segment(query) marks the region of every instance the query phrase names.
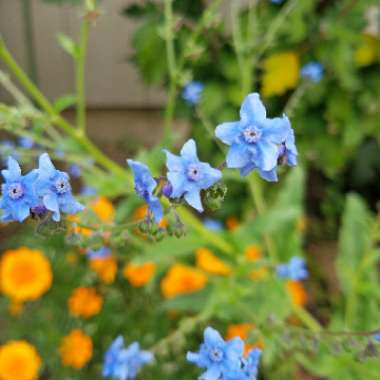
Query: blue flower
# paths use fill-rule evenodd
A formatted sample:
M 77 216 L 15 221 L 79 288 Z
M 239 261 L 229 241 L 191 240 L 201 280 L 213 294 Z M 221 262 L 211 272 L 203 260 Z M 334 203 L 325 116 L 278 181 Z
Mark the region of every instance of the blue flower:
M 2 196 L 0 200 L 0 207 L 4 212 L 2 216 L 2 221 L 10 221 L 15 220 L 21 222 L 25 220 L 30 214 L 30 209 L 38 205 L 38 201 L 34 189 L 34 185 L 38 175 L 37 171 L 33 170 L 24 176 L 21 175 L 21 169 L 17 161 L 13 157 L 8 157 L 8 168 L 1 172 L 6 182 L 2 184 Z
M 234 122 L 229 122 L 218 125 L 215 132 L 216 136 L 224 143 L 230 146 L 226 160 L 227 168 L 239 168 L 242 176 L 246 176 L 253 170 L 257 170 L 262 178 L 269 181 L 277 181 L 277 176 L 276 169 L 283 144 L 293 148 L 294 142 L 291 137 L 292 131 L 289 120 L 286 116 L 269 119 L 266 115 L 266 110 L 260 99 L 259 94 L 254 93 L 247 96 L 243 102 L 240 112 L 240 121 Z
M 75 178 L 79 178 L 81 175 L 81 169 L 79 165 L 75 164 L 71 164 L 68 169 L 69 174 L 73 177 Z
M 203 380 L 214 380 L 228 378 L 226 374 L 238 373 L 241 366 L 244 348 L 244 342 L 238 337 L 225 342 L 217 331 L 211 327 L 207 327 L 204 332 L 204 341 L 201 345 L 198 353 L 190 352 L 187 353 L 187 360 L 206 370 L 200 378 Z
M 124 341 L 122 336 L 118 336 L 113 342 L 105 355 L 102 375 L 106 378 L 111 377 L 116 380 L 123 380 L 134 379 L 141 367 L 153 361 L 154 357 L 153 354 L 147 351 L 141 351 L 140 348 L 139 343 L 135 342 L 131 344 L 128 348 L 124 348 Z
M 167 177 L 172 187 L 171 198 L 178 198 L 183 195 L 188 204 L 201 212 L 203 211 L 201 200 L 200 191 L 207 189 L 219 181 L 222 177 L 221 171 L 211 167 L 209 164 L 198 160 L 196 146 L 194 139 L 190 139 L 183 145 L 181 152 L 181 156 L 174 155 L 165 149 L 165 151 L 167 158 L 166 164 L 169 171 L 168 172 Z
M 380 332 L 377 333 L 373 335 L 375 336 L 373 336 L 376 341 L 379 342 L 380 342 Z
M 290 260 L 289 263 L 285 264 L 281 264 L 277 266 L 277 275 L 281 278 L 286 278 L 297 281 L 306 279 L 308 277 L 308 273 L 305 262 L 303 258 L 293 256 Z
M 244 364 L 243 369 L 247 377 L 247 380 L 256 380 L 257 378 L 259 365 L 262 352 L 260 349 L 255 348 L 250 351 L 247 358 L 244 362 Z
M 108 257 L 111 255 L 110 250 L 108 247 L 104 247 L 104 246 L 97 250 L 93 250 L 91 249 L 87 250 L 87 255 L 89 259 L 107 258 Z
M 86 185 L 85 185 L 81 188 L 80 193 L 83 196 L 93 196 L 97 194 L 97 193 L 96 189 L 90 186 Z
M 324 68 L 321 63 L 320 63 L 316 61 L 311 61 L 303 66 L 301 69 L 301 76 L 305 78 L 307 78 L 314 82 L 318 82 L 322 79 L 324 72 Z
M 195 105 L 199 103 L 202 93 L 203 93 L 204 87 L 203 83 L 202 83 L 198 81 L 190 81 L 184 88 L 182 94 L 183 99 L 189 104 L 191 105 Z
M 84 209 L 84 206 L 75 200 L 72 194 L 71 187 L 68 174 L 64 172 L 55 169 L 54 165 L 52 163 L 48 154 L 44 153 L 39 158 L 38 178 L 36 182 L 36 192 L 45 208 L 52 212 L 52 218 L 55 222 L 60 220 L 60 212 L 71 214 L 74 214 Z
M 163 209 L 157 196 L 153 195 L 153 192 L 157 186 L 157 182 L 153 178 L 147 166 L 139 162 L 130 159 L 126 161 L 132 170 L 134 175 L 135 183 L 135 190 L 138 195 L 147 202 L 150 211 L 153 215 L 156 222 L 157 223 L 162 219 L 163 215 Z
M 209 218 L 205 218 L 203 222 L 204 225 L 207 229 L 218 232 L 223 230 L 223 224 L 220 220 Z
M 280 4 L 284 2 L 284 0 L 271 0 L 272 3 L 276 4 Z
M 32 148 L 34 144 L 34 140 L 32 138 L 26 137 L 20 137 L 18 140 L 18 144 L 21 148 L 26 149 L 30 149 Z

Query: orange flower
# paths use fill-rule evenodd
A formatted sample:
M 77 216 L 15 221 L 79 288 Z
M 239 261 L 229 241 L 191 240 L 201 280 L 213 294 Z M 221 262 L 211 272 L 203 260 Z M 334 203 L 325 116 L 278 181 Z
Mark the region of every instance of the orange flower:
M 80 224 L 81 220 L 80 219 L 80 215 L 68 215 L 67 218 L 68 221 L 72 223 L 73 223 L 73 225 L 69 227 L 69 232 L 87 237 L 92 235 L 93 231 L 92 229 L 85 227 L 83 227 L 75 224 Z
M 92 357 L 93 345 L 91 337 L 84 335 L 80 329 L 76 329 L 71 331 L 69 335 L 65 336 L 62 340 L 59 349 L 61 360 L 63 365 L 72 367 L 76 369 L 80 369 L 84 367 L 91 358 Z
M 289 293 L 293 304 L 300 306 L 302 306 L 306 305 L 308 299 L 306 291 L 303 285 L 300 281 L 296 281 L 291 280 L 287 281 L 286 285 L 288 292 Z
M 32 249 L 25 247 L 6 251 L 3 255 L 0 262 L 0 288 L 3 293 L 15 301 L 20 302 L 34 300 L 38 298 L 50 289 L 52 282 L 52 273 L 50 264 L 48 260 L 41 251 Z
M 130 263 L 126 264 L 123 270 L 123 274 L 126 279 L 135 287 L 139 287 L 143 286 L 149 282 L 153 276 L 156 268 L 156 265 L 152 262 L 146 262 L 146 263 L 139 265 L 134 264 Z
M 112 202 L 108 199 L 106 197 L 100 196 L 93 202 L 92 202 L 90 206 L 91 208 L 102 222 L 104 223 L 108 223 L 112 222 L 114 218 L 115 212 Z
M 95 271 L 103 283 L 110 284 L 114 282 L 117 271 L 117 261 L 115 257 L 111 256 L 106 256 L 108 257 L 104 257 L 94 258 L 89 260 L 89 265 L 92 270 Z
M 216 256 L 207 248 L 200 248 L 196 250 L 196 266 L 200 269 L 212 274 L 221 275 L 227 275 L 231 272 L 231 268 Z
M 231 231 L 232 231 L 239 227 L 240 223 L 237 217 L 233 216 L 229 217 L 228 217 L 225 222 L 226 226 L 227 229 Z
M 15 301 L 11 301 L 8 307 L 9 314 L 13 316 L 18 316 L 22 313 L 24 306 L 25 305 L 21 302 Z
M 91 287 L 79 287 L 74 290 L 72 294 L 68 300 L 68 306 L 71 314 L 75 316 L 80 317 L 88 318 L 98 314 L 101 309 L 103 301 L 101 296 L 97 293 L 95 288 Z
M 262 258 L 262 250 L 260 246 L 256 244 L 252 244 L 252 245 L 247 246 L 244 253 L 246 258 L 251 261 L 256 261 Z
M 264 267 L 262 267 L 260 268 L 252 271 L 249 276 L 253 281 L 259 281 L 264 279 L 267 278 L 268 274 L 268 268 Z
M 183 294 L 188 294 L 199 290 L 203 288 L 207 282 L 207 277 L 200 271 L 191 267 L 181 264 L 174 264 L 170 269 L 166 275 L 161 282 L 161 288 L 162 294 L 167 298 L 171 298 Z
M 239 337 L 243 340 L 246 341 L 248 338 L 249 333 L 256 328 L 254 324 L 246 323 L 242 323 L 240 324 L 232 324 L 228 325 L 227 329 L 226 340 L 229 340 L 235 337 Z M 248 354 L 251 349 L 256 347 L 258 348 L 262 348 L 264 347 L 264 343 L 261 339 L 254 344 L 245 344 L 245 354 Z
M 146 204 L 139 206 L 134 212 L 131 218 L 135 221 L 138 221 L 144 219 L 148 214 L 148 206 Z M 166 228 L 168 225 L 168 221 L 165 217 L 163 218 L 162 218 L 158 225 L 158 226 L 162 228 Z
M 25 341 L 11 341 L 0 347 L 0 380 L 37 380 L 39 370 L 41 366 L 41 360 L 35 348 L 29 343 Z

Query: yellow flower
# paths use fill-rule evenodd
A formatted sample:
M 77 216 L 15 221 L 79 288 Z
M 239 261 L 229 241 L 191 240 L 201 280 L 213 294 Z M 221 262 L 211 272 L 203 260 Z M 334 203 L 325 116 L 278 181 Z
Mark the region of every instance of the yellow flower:
M 111 201 L 105 197 L 101 197 L 103 196 L 97 198 L 94 202 L 92 202 L 90 206 L 91 208 L 102 222 L 104 223 L 108 223 L 112 222 L 114 218 L 115 212 L 113 205 Z
M 71 331 L 69 335 L 65 336 L 62 340 L 59 349 L 61 360 L 63 365 L 72 367 L 76 369 L 80 369 L 84 367 L 91 358 L 93 350 L 93 345 L 91 337 L 84 335 L 80 329 L 76 329 Z
M 39 370 L 41 366 L 41 360 L 36 350 L 30 343 L 21 340 L 19 341 L 11 341 L 0 347 L 0 380 L 37 380 Z
M 262 94 L 266 97 L 274 95 L 280 95 L 284 93 L 288 90 L 296 87 L 299 79 L 299 73 L 300 69 L 299 58 L 297 54 L 291 51 L 287 52 L 276 53 L 267 58 L 263 62 L 264 73 L 262 79 Z
M 196 266 L 200 269 L 212 274 L 221 275 L 227 275 L 231 272 L 231 268 L 216 256 L 207 248 L 200 248 L 196 250 Z
M 88 318 L 98 314 L 101 309 L 103 301 L 101 296 L 97 293 L 95 288 L 91 287 L 79 287 L 74 290 L 72 294 L 68 300 L 68 306 L 71 314 L 75 316 L 80 317 Z
M 370 34 L 366 33 L 362 35 L 362 40 L 361 44 L 355 52 L 354 57 L 355 63 L 359 66 L 367 66 L 377 61 L 380 61 L 380 38 Z
M 227 329 L 226 340 L 229 340 L 235 337 L 240 337 L 245 342 L 248 338 L 249 333 L 255 329 L 257 327 L 253 324 L 249 323 L 241 323 L 239 324 L 232 324 L 228 325 Z M 262 349 L 264 346 L 264 342 L 260 339 L 254 344 L 245 344 L 245 354 L 248 354 L 250 350 L 251 350 L 256 347 Z
M 250 261 L 256 261 L 262 258 L 262 250 L 260 246 L 256 244 L 252 244 L 252 245 L 247 246 L 244 252 L 246 258 Z
M 226 224 L 226 228 L 230 231 L 232 231 L 239 227 L 240 223 L 237 217 L 233 216 L 231 216 L 227 218 L 225 224 Z
M 188 294 L 197 291 L 201 289 L 206 285 L 207 281 L 207 277 L 200 271 L 191 267 L 181 264 L 174 264 L 170 269 L 166 275 L 161 282 L 161 288 L 162 294 L 167 298 L 171 298 L 183 294 Z
M 300 281 L 298 281 L 289 280 L 286 284 L 287 289 L 290 296 L 293 304 L 300 306 L 305 306 L 308 300 L 308 299 L 306 291 L 303 285 Z
M 2 292 L 13 300 L 20 302 L 34 300 L 38 298 L 50 288 L 52 283 L 52 273 L 50 264 L 48 260 L 41 251 L 32 249 L 25 247 L 6 251 L 3 255 L 0 262 L 0 288 Z
M 153 276 L 156 268 L 156 265 L 152 262 L 146 262 L 146 263 L 139 265 L 134 264 L 130 263 L 126 264 L 123 270 L 123 274 L 126 279 L 135 287 L 139 287 L 143 286 L 149 282 Z
M 104 257 L 94 258 L 89 260 L 89 265 L 92 270 L 95 271 L 103 283 L 110 284 L 114 282 L 117 271 L 117 261 L 115 257 L 111 256 L 106 256 L 108 257 Z

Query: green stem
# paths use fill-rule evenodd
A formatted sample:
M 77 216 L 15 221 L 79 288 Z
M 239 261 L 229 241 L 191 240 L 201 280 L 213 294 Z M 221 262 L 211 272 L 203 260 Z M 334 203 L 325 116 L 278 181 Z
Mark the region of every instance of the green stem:
M 26 52 L 28 68 L 28 72 L 33 82 L 37 84 L 38 82 L 38 78 L 36 61 L 34 41 L 33 20 L 33 13 L 31 7 L 31 0 L 22 0 L 22 9 L 24 29 L 24 39 L 26 46 Z
M 13 83 L 10 79 L 9 75 L 0 70 L 0 83 L 9 93 L 16 101 L 18 103 L 21 105 L 32 105 L 29 101 L 24 95 Z
M 77 102 L 77 112 L 76 119 L 77 127 L 84 135 L 86 131 L 86 111 L 85 88 L 85 68 L 87 48 L 88 42 L 90 22 L 85 18 L 84 18 L 81 26 L 79 46 L 78 55 L 76 59 L 76 80 Z
M 174 113 L 175 109 L 177 87 L 174 79 L 170 79 L 170 83 L 168 96 L 164 119 L 164 128 L 163 145 L 170 147 L 173 140 L 172 130 L 173 130 Z
M 295 305 L 293 305 L 293 311 L 296 316 L 312 331 L 317 333 L 323 331 L 323 327 L 320 324 L 307 310 L 302 307 Z

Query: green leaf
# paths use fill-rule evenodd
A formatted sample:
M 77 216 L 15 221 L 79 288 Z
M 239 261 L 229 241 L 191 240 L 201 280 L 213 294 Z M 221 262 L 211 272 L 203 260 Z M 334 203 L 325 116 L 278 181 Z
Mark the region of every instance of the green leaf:
M 60 32 L 57 36 L 58 42 L 64 51 L 70 55 L 75 59 L 78 57 L 78 49 L 79 49 L 75 42 L 69 37 L 61 33 Z
M 54 110 L 58 113 L 60 113 L 64 110 L 76 104 L 77 98 L 75 95 L 67 95 L 59 97 L 54 103 L 53 106 Z

